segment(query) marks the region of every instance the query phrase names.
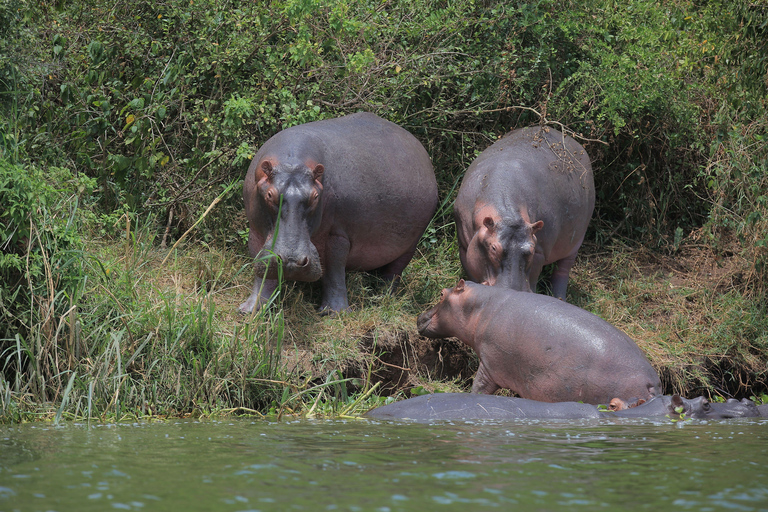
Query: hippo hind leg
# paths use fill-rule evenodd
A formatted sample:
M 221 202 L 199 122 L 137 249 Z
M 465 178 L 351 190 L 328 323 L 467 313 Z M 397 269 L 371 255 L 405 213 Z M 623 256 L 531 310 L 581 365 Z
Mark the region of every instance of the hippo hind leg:
M 417 244 L 414 244 L 409 250 L 391 262 L 377 269 L 383 279 L 390 283 L 390 290 L 395 291 L 399 285 L 402 272 L 410 262 L 416 250 Z
M 554 297 L 566 301 L 566 294 L 570 271 L 575 262 L 577 252 L 575 248 L 572 253 L 556 262 L 555 268 L 551 277 L 551 284 Z

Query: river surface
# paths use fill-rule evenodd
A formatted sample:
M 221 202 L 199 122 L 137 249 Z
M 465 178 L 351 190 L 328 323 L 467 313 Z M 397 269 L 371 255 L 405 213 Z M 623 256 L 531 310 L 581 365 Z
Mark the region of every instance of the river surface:
M 702 422 L 611 420 L 410 424 L 352 420 L 285 420 L 278 422 L 239 420 L 219 421 L 183 420 L 145 423 L 0 426 L 0 511 L 96 511 L 119 510 L 173 511 L 459 511 L 512 510 L 516 511 L 617 510 L 768 511 L 768 419 L 748 419 Z

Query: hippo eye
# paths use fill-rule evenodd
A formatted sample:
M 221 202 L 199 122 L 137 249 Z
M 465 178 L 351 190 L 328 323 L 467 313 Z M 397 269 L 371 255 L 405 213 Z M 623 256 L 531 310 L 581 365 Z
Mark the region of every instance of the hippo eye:
M 704 411 L 709 411 L 711 408 L 711 406 L 709 402 L 704 402 L 703 406 L 702 407 Z

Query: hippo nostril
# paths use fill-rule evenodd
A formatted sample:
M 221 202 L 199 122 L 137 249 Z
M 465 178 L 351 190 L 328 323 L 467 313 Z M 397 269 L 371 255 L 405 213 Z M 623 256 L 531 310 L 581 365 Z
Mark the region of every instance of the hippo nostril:
M 305 257 L 299 260 L 298 259 L 297 266 L 300 267 L 306 267 L 309 263 L 309 258 L 305 256 Z

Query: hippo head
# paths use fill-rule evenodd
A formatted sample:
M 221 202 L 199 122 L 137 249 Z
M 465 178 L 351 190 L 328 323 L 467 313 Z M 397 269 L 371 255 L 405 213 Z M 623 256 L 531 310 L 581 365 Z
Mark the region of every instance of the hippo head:
M 311 240 L 312 234 L 318 229 L 322 216 L 321 198 L 323 190 L 322 179 L 324 168 L 322 164 L 311 162 L 278 162 L 273 158 L 266 158 L 257 164 L 255 175 L 255 196 L 256 207 L 260 214 L 257 220 L 266 236 L 263 248 L 256 257 L 256 274 L 274 280 L 279 275 L 275 257 L 282 263 L 283 275 L 285 279 L 297 281 L 317 281 L 322 275 L 322 268 L 318 252 Z
M 493 209 L 488 207 L 478 211 L 481 215 L 475 218 L 475 234 L 467 249 L 467 270 L 472 279 L 486 285 L 498 285 L 518 291 L 531 292 L 530 273 L 536 247 L 536 234 L 543 226 L 543 221 L 529 222 L 524 214 L 514 218 L 502 218 L 494 211 L 483 211 Z
M 456 321 L 460 321 L 456 314 L 461 310 L 461 295 L 465 293 L 465 282 L 462 278 L 454 288 L 446 288 L 441 291 L 439 302 L 434 307 L 420 315 L 417 319 L 417 329 L 420 334 L 432 338 L 436 338 L 452 336 L 454 335 L 450 328 L 451 324 Z
M 725 402 L 711 402 L 702 396 L 696 398 L 690 399 L 683 398 L 678 395 L 673 395 L 669 405 L 670 415 L 678 415 L 685 414 L 687 417 L 699 419 L 722 419 L 746 417 L 759 417 L 760 414 L 756 405 L 751 400 L 745 399 L 740 400 L 734 399 L 729 399 Z

